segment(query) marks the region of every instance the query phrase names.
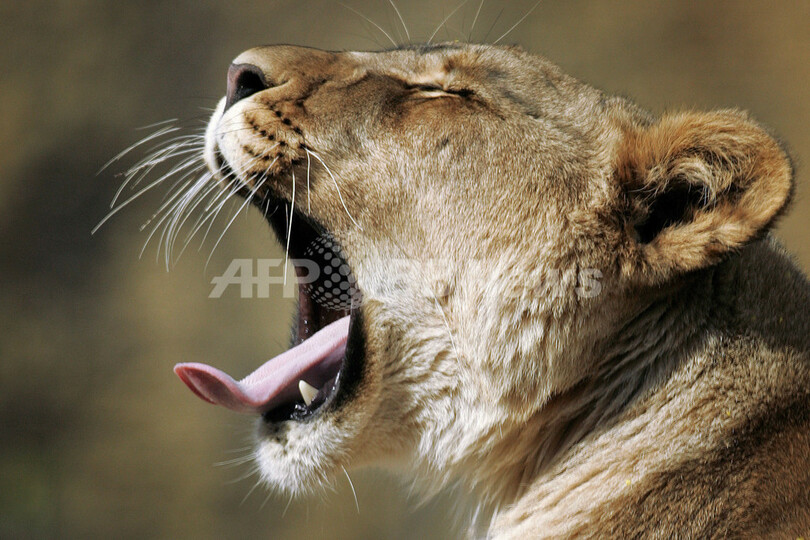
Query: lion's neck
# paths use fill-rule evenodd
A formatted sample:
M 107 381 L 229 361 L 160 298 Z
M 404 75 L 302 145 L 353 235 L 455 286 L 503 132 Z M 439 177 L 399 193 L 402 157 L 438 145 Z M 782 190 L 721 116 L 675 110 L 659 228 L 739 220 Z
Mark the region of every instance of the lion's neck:
M 542 508 L 533 508 L 532 513 L 547 512 L 552 516 L 562 512 L 566 517 L 559 523 L 572 523 L 568 509 L 578 506 L 590 508 L 594 498 L 607 497 L 603 485 L 617 483 L 617 493 L 631 476 L 626 467 L 638 460 L 629 458 L 618 449 L 629 438 L 640 436 L 645 440 L 655 440 L 651 435 L 645 438 L 641 435 L 646 429 L 659 430 L 662 426 L 652 421 L 651 411 L 639 406 L 641 402 L 709 346 L 713 333 L 707 330 L 714 307 L 714 288 L 724 279 L 719 268 L 697 274 L 683 288 L 649 302 L 625 322 L 616 337 L 602 346 L 594 375 L 565 391 L 552 397 L 528 424 L 504 431 L 503 452 L 493 452 L 497 457 L 510 456 L 512 465 L 507 475 L 502 461 L 489 469 L 498 473 L 491 478 L 500 491 L 491 500 L 493 508 L 510 508 L 530 493 Z M 512 478 L 505 490 L 504 477 Z M 594 450 L 594 441 L 604 441 Z

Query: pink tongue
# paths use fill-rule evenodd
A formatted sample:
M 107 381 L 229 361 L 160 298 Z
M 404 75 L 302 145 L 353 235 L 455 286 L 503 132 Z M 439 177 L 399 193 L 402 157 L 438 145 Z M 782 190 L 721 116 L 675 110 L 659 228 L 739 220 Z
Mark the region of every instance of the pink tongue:
M 350 317 L 346 316 L 330 324 L 299 345 L 266 362 L 256 370 L 240 381 L 236 381 L 230 376 L 218 369 L 199 363 L 182 363 L 175 366 L 174 371 L 193 392 L 206 401 L 242 413 L 261 414 L 270 410 L 276 405 L 297 399 L 300 395 L 297 382 L 302 378 L 317 388 L 327 382 L 329 368 L 342 361 L 345 353 Z

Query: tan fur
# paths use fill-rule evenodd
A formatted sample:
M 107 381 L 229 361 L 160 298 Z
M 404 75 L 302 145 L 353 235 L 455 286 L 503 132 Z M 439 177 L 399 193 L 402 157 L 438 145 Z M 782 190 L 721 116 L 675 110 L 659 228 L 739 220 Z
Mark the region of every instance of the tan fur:
M 295 206 L 324 224 L 342 245 L 364 294 L 363 319 L 367 340 L 363 379 L 350 402 L 311 421 L 258 426 L 256 458 L 266 482 L 289 493 L 311 490 L 350 466 L 383 465 L 407 472 L 429 493 L 455 483 L 473 491 L 481 502 L 484 528 L 476 533 L 505 538 L 605 536 L 613 537 L 794 536 L 810 534 L 810 285 L 766 233 L 792 194 L 792 172 L 787 156 L 771 136 L 742 112 L 678 113 L 655 118 L 624 99 L 610 97 L 570 77 L 543 58 L 509 47 L 448 44 L 375 53 L 335 53 L 292 47 L 264 47 L 245 52 L 235 62 L 259 66 L 272 86 L 215 113 L 209 128 L 207 160 L 215 171 L 221 158 L 252 189 L 259 179 L 268 179 L 259 189 L 291 201 L 295 176 Z

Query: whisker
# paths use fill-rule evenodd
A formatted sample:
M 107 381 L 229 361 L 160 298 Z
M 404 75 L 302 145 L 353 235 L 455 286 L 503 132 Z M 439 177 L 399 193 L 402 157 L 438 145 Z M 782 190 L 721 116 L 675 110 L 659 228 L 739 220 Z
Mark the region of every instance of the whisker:
M 173 212 L 168 211 L 155 223 L 144 244 L 139 254 L 139 259 L 142 257 L 151 239 L 159 229 L 162 223 L 170 218 Z M 190 180 L 184 184 L 183 189 L 179 190 L 172 198 L 173 199 L 177 197 L 182 193 L 186 186 L 192 185 L 194 181 Z M 146 222 L 140 229 L 143 230 L 150 223 Z M 157 216 L 153 216 L 150 220 L 151 221 Z M 157 245 L 160 246 L 160 241 Z M 158 252 L 159 254 L 159 247 Z
M 265 498 L 260 506 L 260 510 L 263 510 L 267 503 L 270 499 L 272 495 L 272 492 L 268 492 Z
M 171 118 L 173 119 L 169 119 L 152 123 L 147 125 L 135 128 L 135 130 L 140 131 L 154 128 L 155 127 L 175 122 L 179 122 L 179 119 L 175 118 Z
M 153 161 L 176 149 L 185 147 L 191 144 L 187 141 L 196 140 L 201 143 L 203 138 L 202 130 L 199 130 L 195 133 L 175 136 L 169 139 L 162 141 L 154 146 L 145 151 L 146 156 L 130 168 L 127 172 L 129 174 L 150 165 Z M 173 128 L 175 130 L 180 128 Z
M 253 493 L 258 486 L 261 485 L 261 479 L 258 479 L 253 485 L 243 498 L 240 503 L 240 506 L 244 504 L 252 493 Z M 252 472 L 248 477 L 256 473 Z M 257 468 L 257 472 L 259 472 Z
M 162 136 L 179 130 L 180 128 L 169 126 L 162 128 L 134 143 L 117 154 L 102 166 L 96 174 L 98 175 L 113 163 L 119 160 L 133 150 L 146 143 Z M 175 120 L 170 120 L 169 122 Z
M 310 155 L 307 151 L 307 178 L 306 182 L 307 188 L 307 213 L 311 215 L 310 194 L 310 176 L 311 162 Z
M 233 183 L 242 182 L 235 176 L 231 176 L 231 178 L 227 185 L 204 207 L 204 212 L 208 212 L 213 206 L 218 198 L 225 196 L 229 193 L 231 193 L 231 187 L 235 184 Z
M 206 210 L 207 212 L 206 216 L 200 224 L 200 228 L 204 225 L 206 221 L 210 221 L 207 227 L 199 246 L 198 251 L 201 250 L 216 219 L 219 212 L 227 201 L 230 196 L 231 191 L 230 190 L 231 186 L 239 180 L 237 178 L 233 178 L 226 188 L 215 195 L 207 206 L 207 208 L 212 206 L 220 198 L 224 197 L 223 201 L 215 208 L 210 211 Z
M 179 178 L 168 188 L 166 192 L 163 196 L 160 201 L 161 205 L 174 193 L 176 187 L 181 183 L 187 178 L 197 173 L 202 169 L 206 168 L 206 164 L 201 160 L 200 164 L 195 168 L 190 171 Z
M 134 189 L 157 165 L 181 155 L 184 155 L 195 152 L 202 153 L 202 145 L 198 144 L 199 140 L 193 141 L 189 140 L 182 143 L 165 143 L 169 146 L 160 146 L 160 150 L 154 152 L 129 169 L 126 174 L 126 180 L 119 189 L 110 206 L 114 205 L 127 183 L 131 182 L 131 189 Z
M 240 172 L 235 171 L 231 174 L 232 179 L 223 191 L 225 198 L 214 211 L 218 211 L 230 198 L 237 194 L 240 189 L 248 185 L 247 181 L 241 179 L 240 176 L 244 174 L 258 162 L 260 158 L 256 157 L 243 166 Z M 231 188 L 235 184 L 240 184 L 235 188 Z M 211 206 L 209 205 L 206 210 Z
M 361 34 L 353 32 L 340 32 L 340 34 L 360 39 L 374 43 L 377 49 L 385 49 L 386 45 L 378 40 L 370 31 L 367 27 L 363 27 L 366 31 L 366 35 Z
M 111 211 L 91 230 L 91 234 L 93 234 L 107 221 L 121 210 L 146 192 L 164 181 L 167 177 L 167 175 L 162 176 L 139 191 L 134 195 L 116 207 Z M 175 168 L 174 173 L 178 172 L 184 168 L 193 164 L 197 161 L 195 160 L 186 163 L 183 167 Z
M 493 42 L 493 45 L 496 45 L 510 33 L 530 15 L 537 7 L 543 0 L 538 0 L 527 13 L 522 17 L 511 27 L 502 35 L 498 39 Z
M 245 480 L 261 472 L 260 467 L 255 464 L 249 468 L 247 472 L 225 483 L 228 484 L 235 484 Z M 248 461 L 255 459 L 251 454 Z M 256 482 L 261 484 L 261 478 Z M 246 499 L 250 493 L 244 498 Z
M 427 41 L 427 44 L 431 44 L 432 40 L 449 19 L 462 7 L 467 4 L 469 0 L 465 0 L 451 11 L 440 23 L 436 28 Z
M 288 510 L 294 498 L 294 495 L 290 495 L 288 502 L 285 507 L 282 513 L 282 519 L 285 517 Z
M 252 200 L 258 190 L 264 184 L 267 179 L 265 175 L 261 181 L 257 181 L 255 187 L 251 192 L 249 197 L 246 197 L 244 201 L 233 217 L 226 226 L 222 233 L 217 240 L 205 264 L 206 269 L 218 245 L 235 220 L 242 211 Z M 268 166 L 268 170 L 276 162 L 278 158 L 277 158 Z
M 472 34 L 484 3 L 484 0 L 481 0 L 473 20 L 467 37 L 467 41 L 470 42 Z
M 179 233 L 179 228 L 175 232 L 175 227 L 181 216 L 189 212 L 204 201 L 206 196 L 218 186 L 217 182 L 212 183 L 210 187 L 206 189 L 205 186 L 214 176 L 213 172 L 208 171 L 195 181 L 188 184 L 184 184 L 183 189 L 185 192 L 167 211 L 165 215 L 155 227 L 155 231 L 162 221 L 166 222 L 158 246 L 164 244 L 163 239 L 166 238 L 166 247 L 167 251 L 171 251 L 171 244 Z M 190 201 L 197 196 L 197 201 L 190 205 Z M 167 252 L 167 259 L 170 257 Z
M 344 209 L 346 213 L 354 224 L 362 231 L 364 229 L 360 225 L 354 218 L 349 211 L 342 196 L 339 185 L 336 179 L 331 171 L 324 161 L 314 152 L 306 148 L 306 152 L 314 157 L 319 161 L 330 176 L 337 190 L 339 198 Z
M 229 454 L 248 452 L 253 450 L 253 446 L 251 445 L 247 445 L 249 446 L 245 446 L 237 448 L 227 449 L 223 451 L 226 453 L 231 453 Z
M 141 170 L 145 167 L 150 166 L 148 170 L 143 173 L 148 173 L 152 167 L 166 160 L 181 154 L 174 152 L 185 146 L 173 142 L 180 138 L 175 138 L 165 142 L 150 150 L 152 153 L 135 165 L 129 168 L 125 175 L 125 179 L 117 190 L 110 204 L 110 208 L 114 207 L 118 199 L 125 188 L 137 175 L 138 179 L 130 185 L 130 189 L 134 189 L 140 182 L 142 176 L 138 176 Z M 155 148 L 160 148 L 164 150 L 152 152 Z M 201 151 L 201 146 L 198 151 Z M 158 157 L 160 153 L 161 157 Z
M 342 2 L 337 2 L 342 6 L 350 10 L 356 14 L 364 19 L 375 27 L 386 36 L 395 48 L 398 47 L 398 43 L 391 37 L 389 33 L 385 31 L 382 27 L 368 17 L 363 14 L 350 6 L 347 5 Z
M 355 488 L 351 479 L 345 467 L 346 466 L 341 465 L 341 469 L 342 468 L 351 488 L 353 495 L 356 507 L 358 514 L 360 514 L 360 512 L 359 505 Z
M 150 225 L 154 219 L 156 219 L 158 215 L 168 207 L 173 205 L 175 201 L 185 190 L 188 186 L 193 184 L 197 180 L 192 180 L 184 181 L 184 179 L 188 177 L 184 175 L 180 180 L 173 185 L 164 197 L 164 200 L 159 208 L 140 226 L 139 230 L 143 231 L 146 227 Z M 182 186 L 178 187 L 182 182 Z
M 246 455 L 214 463 L 213 465 L 216 467 L 228 467 L 236 465 L 240 465 L 249 462 L 253 460 L 253 456 L 251 452 L 247 455 Z
M 395 11 L 405 31 L 407 39 L 409 44 L 411 43 L 411 39 L 409 31 L 407 26 L 398 8 L 393 0 L 389 0 L 389 2 Z
M 294 214 L 296 185 L 294 169 L 292 171 L 292 194 L 290 208 L 289 220 L 287 234 L 285 254 L 284 273 L 284 284 L 286 287 L 287 281 L 288 270 L 289 252 L 290 242 L 291 238 L 292 224 Z
M 175 260 L 179 260 L 195 235 L 205 224 L 206 213 L 202 212 L 191 227 L 191 231 L 187 234 L 182 247 Z M 206 201 L 206 197 L 210 197 L 213 192 L 217 192 L 211 199 L 215 200 L 221 195 L 218 183 L 213 183 L 199 198 L 198 202 L 188 211 L 184 223 L 191 215 L 191 211 L 199 204 Z M 212 200 L 209 200 L 207 204 L 211 204 Z
M 494 28 L 504 11 L 503 7 L 499 12 L 497 16 L 495 18 L 492 24 L 485 35 L 482 41 L 482 42 L 486 42 L 487 39 L 489 35 Z
M 217 183 L 205 187 L 201 187 L 195 195 L 196 199 L 194 203 L 187 206 L 183 209 L 184 217 L 177 224 L 174 228 L 173 233 L 171 246 L 168 248 L 170 252 L 174 250 L 174 245 L 184 225 L 193 214 L 193 212 L 201 203 L 205 202 L 208 196 L 219 187 Z M 181 250 L 174 259 L 175 264 L 182 255 L 189 243 L 193 235 L 199 228 L 195 228 L 204 215 L 201 214 L 191 231 L 187 236 Z
M 207 180 L 204 176 L 196 180 L 186 192 L 173 206 L 171 210 L 167 214 L 169 217 L 164 227 L 159 244 L 164 246 L 165 257 L 164 258 L 167 270 L 171 269 L 171 253 L 174 240 L 177 234 L 179 224 L 194 199 L 198 196 Z

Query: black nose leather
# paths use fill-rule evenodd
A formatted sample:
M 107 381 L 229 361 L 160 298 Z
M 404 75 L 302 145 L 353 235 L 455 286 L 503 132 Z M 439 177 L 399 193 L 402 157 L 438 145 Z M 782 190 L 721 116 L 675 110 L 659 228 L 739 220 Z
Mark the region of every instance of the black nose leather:
M 225 111 L 235 103 L 241 100 L 265 89 L 270 88 L 262 70 L 256 66 L 251 64 L 232 64 L 228 70 L 226 102 Z

